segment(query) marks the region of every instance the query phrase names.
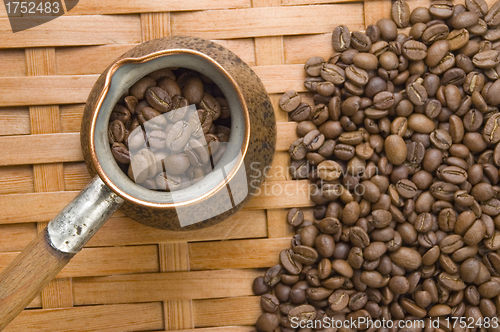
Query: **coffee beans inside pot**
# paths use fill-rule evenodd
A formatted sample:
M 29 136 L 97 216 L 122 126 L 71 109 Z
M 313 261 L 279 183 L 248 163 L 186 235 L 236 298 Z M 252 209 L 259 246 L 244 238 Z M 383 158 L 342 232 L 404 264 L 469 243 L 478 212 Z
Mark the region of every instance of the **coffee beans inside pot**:
M 219 87 L 209 78 L 195 71 L 182 68 L 164 68 L 151 73 L 131 86 L 113 109 L 110 120 L 108 136 L 112 154 L 120 167 L 132 181 L 148 189 L 163 191 L 172 191 L 185 188 L 199 181 L 212 172 L 224 153 L 231 134 L 231 116 L 228 103 Z M 283 107 L 296 107 L 295 100 Z
M 500 78 L 498 74 L 500 57 L 500 1 L 466 0 L 464 5 L 445 0 L 432 1 L 429 8 L 417 7 L 412 11 L 404 0 L 393 1 L 389 16 L 366 28 L 366 32 L 351 31 L 344 25 L 335 28 L 332 35 L 333 55 L 328 59 L 316 56 L 305 62 L 307 94 L 289 91 L 280 99 L 280 108 L 290 114 L 290 120 L 297 122 L 297 140 L 289 147 L 292 179 L 309 179 L 314 210 L 291 208 L 286 219 L 295 232 L 290 249 L 282 250 L 278 263 L 254 281 L 254 293 L 263 296 L 262 307 L 264 311 L 256 326 L 259 331 L 348 331 L 357 330 L 380 331 L 399 331 L 395 328 L 321 329 L 322 318 L 344 321 L 349 318 L 366 317 L 375 320 L 404 320 L 423 319 L 426 326 L 412 331 L 463 331 L 446 324 L 445 317 L 465 318 L 477 322 L 498 318 L 500 311 L 500 111 Z M 297 321 L 316 323 L 313 328 L 298 329 Z M 441 325 L 435 330 L 431 323 L 430 317 L 441 316 Z M 470 331 L 497 330 L 474 326 Z M 410 27 L 408 35 L 397 29 Z M 117 125 L 115 134 L 120 135 L 121 129 Z

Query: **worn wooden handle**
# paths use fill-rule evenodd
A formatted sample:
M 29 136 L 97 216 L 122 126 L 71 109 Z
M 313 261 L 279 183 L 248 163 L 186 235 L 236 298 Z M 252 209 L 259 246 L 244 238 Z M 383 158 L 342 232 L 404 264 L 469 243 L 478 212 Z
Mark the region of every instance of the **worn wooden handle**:
M 42 231 L 0 275 L 0 332 L 4 329 L 25 307 L 31 303 L 36 296 L 64 267 L 75 254 L 64 254 L 51 247 L 48 241 L 47 230 Z

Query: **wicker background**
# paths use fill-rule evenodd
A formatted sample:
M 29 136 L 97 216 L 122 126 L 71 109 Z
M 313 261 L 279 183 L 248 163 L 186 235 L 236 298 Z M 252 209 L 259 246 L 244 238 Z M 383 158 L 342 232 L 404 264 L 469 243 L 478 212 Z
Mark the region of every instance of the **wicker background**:
M 184 329 L 195 331 L 248 331 L 260 313 L 259 298 L 252 295 L 251 286 L 253 279 L 278 261 L 278 251 L 288 247 L 291 231 L 285 223 L 286 209 L 293 206 L 311 207 L 306 190 L 307 181 L 292 182 L 285 169 L 289 162 L 286 151 L 295 138 L 295 126 L 277 106 L 280 94 L 290 89 L 303 92 L 303 63 L 314 54 L 329 57 L 332 51 L 331 32 L 336 25 L 345 24 L 352 30 L 364 28 L 389 14 L 391 1 L 265 0 L 133 0 L 120 1 L 80 0 L 79 4 L 68 14 L 36 28 L 12 34 L 4 6 L 0 5 L 0 157 L 0 269 L 6 266 L 89 180 L 80 150 L 79 129 L 84 104 L 95 79 L 115 58 L 140 42 L 169 35 L 191 35 L 214 40 L 232 50 L 251 66 L 263 81 L 275 106 L 278 125 L 278 149 L 270 176 L 260 196 L 254 198 L 242 211 L 219 225 L 200 231 L 174 233 L 145 227 L 117 212 L 88 245 L 5 331 L 158 331 Z M 428 4 L 430 0 L 409 0 L 411 8 Z

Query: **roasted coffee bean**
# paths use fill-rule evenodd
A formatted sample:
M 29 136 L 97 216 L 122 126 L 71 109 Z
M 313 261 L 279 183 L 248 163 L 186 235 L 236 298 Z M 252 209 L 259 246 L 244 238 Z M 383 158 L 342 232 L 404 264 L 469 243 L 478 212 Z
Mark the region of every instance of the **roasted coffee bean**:
M 399 195 L 405 198 L 412 198 L 416 195 L 418 190 L 416 185 L 411 181 L 406 179 L 399 180 L 396 184 L 396 190 L 398 191 Z
M 308 151 L 305 145 L 304 146 L 303 138 L 300 138 L 297 140 L 290 146 L 289 151 L 290 156 L 295 160 L 300 160 L 305 158 Z
M 205 110 L 209 113 L 211 114 L 213 121 L 215 121 L 220 117 L 221 113 L 221 106 L 216 99 L 212 96 L 206 93 L 204 93 L 202 99 L 199 104 L 201 108 Z
M 256 323 L 256 328 L 260 331 L 270 331 L 268 332 L 275 330 L 279 325 L 279 319 L 277 315 L 272 313 L 263 313 L 258 319 Z
M 399 165 L 403 163 L 406 159 L 407 153 L 407 147 L 400 135 L 389 135 L 385 141 L 384 147 L 386 151 L 387 157 L 390 162 L 395 165 Z
M 499 25 L 500 23 L 500 5 L 497 0 L 490 8 L 484 18 L 485 22 L 491 27 L 495 27 Z
M 264 281 L 264 277 L 258 277 L 254 280 L 253 284 L 252 289 L 255 295 L 260 295 L 264 294 L 268 292 L 270 288 L 269 287 Z
M 322 58 L 322 57 L 316 56 L 307 60 L 304 66 L 304 68 L 307 74 L 311 76 L 319 76 L 321 71 L 322 66 L 323 66 L 326 61 Z M 281 109 L 281 105 L 280 103 L 280 107 Z
M 185 84 L 182 89 L 182 94 L 184 98 L 186 98 L 189 104 L 199 104 L 202 100 L 204 93 L 204 88 L 203 83 L 200 78 L 194 77 L 190 77 L 192 78 L 188 78 Z
M 342 170 L 341 166 L 337 163 L 331 160 L 327 160 L 319 164 L 317 168 L 319 177 L 324 180 L 329 181 L 338 179 L 341 176 Z
M 284 94 L 281 97 L 279 101 L 279 105 L 281 109 L 282 110 L 289 113 L 293 111 L 298 107 L 301 102 L 301 97 L 297 92 L 293 91 L 289 91 Z
M 427 92 L 423 86 L 421 84 L 417 83 L 411 83 L 407 88 L 407 94 L 409 99 L 415 106 L 419 106 L 424 105 L 424 104 L 427 100 L 428 97 Z
M 121 143 L 117 142 L 116 142 L 112 144 L 112 146 L 111 150 L 114 157 L 117 161 L 123 164 L 129 164 L 130 162 L 130 155 L 129 151 L 125 145 Z
M 353 31 L 351 35 L 351 46 L 355 49 L 361 52 L 367 52 L 370 50 L 372 43 L 370 39 L 365 33 L 357 31 Z
M 451 22 L 452 26 L 456 29 L 466 28 L 471 27 L 477 24 L 479 20 L 479 16 L 474 12 L 469 11 L 465 11 L 461 13 L 452 17 Z
M 335 311 L 333 312 L 340 311 L 349 305 L 349 297 L 348 293 L 344 290 L 337 290 L 332 293 L 328 299 L 328 302 L 331 310 Z
M 370 239 L 368 235 L 365 230 L 360 227 L 356 226 L 355 226 L 351 228 L 349 235 L 349 237 L 351 241 L 355 246 L 363 249 L 367 247 L 370 243 Z
M 154 130 L 149 134 L 148 138 L 148 142 L 151 149 L 155 151 L 155 150 L 159 150 L 165 148 L 166 144 L 166 136 L 165 132 L 158 130 Z
M 487 121 L 484 127 L 483 134 L 483 139 L 488 143 L 494 144 L 499 142 L 500 140 L 500 114 L 498 113 L 490 117 Z
M 391 12 L 391 16 L 393 20 L 396 24 L 398 28 L 405 28 L 409 25 L 410 19 L 410 14 L 411 14 L 409 6 L 406 1 L 400 0 L 396 1 L 392 4 Z
M 127 108 L 123 106 L 118 104 L 113 109 L 110 119 L 111 122 L 116 120 L 120 121 L 125 124 L 129 121 L 131 117 L 131 113 Z
M 170 98 L 172 98 L 177 95 L 181 95 L 181 90 L 174 78 L 170 77 L 165 77 L 158 82 L 158 86 L 164 90 L 165 91 L 166 91 Z
M 436 41 L 446 39 L 449 33 L 449 29 L 447 25 L 438 23 L 430 26 L 426 28 L 423 32 L 421 39 L 426 44 L 430 44 Z
M 125 125 L 121 121 L 117 120 L 114 120 L 110 125 L 108 133 L 108 137 L 110 144 L 119 143 L 123 143 L 125 139 L 126 133 Z
M 154 87 L 156 84 L 156 80 L 150 77 L 144 77 L 134 84 L 130 89 L 130 94 L 137 98 L 139 100 L 144 99 L 146 91 L 151 87 Z
M 417 61 L 425 59 L 427 56 L 427 46 L 424 44 L 420 42 L 412 40 L 409 40 L 404 43 L 402 48 L 402 52 L 405 57 L 412 61 Z
M 378 63 L 378 58 L 374 55 L 370 53 L 358 53 L 354 55 L 353 60 L 353 64 L 356 66 L 365 70 L 373 70 L 377 69 Z
M 303 142 L 306 148 L 310 151 L 314 151 L 320 148 L 324 142 L 325 138 L 323 134 L 322 134 L 317 130 L 313 130 L 308 133 L 308 134 L 304 136 Z
M 488 50 L 477 53 L 472 59 L 472 61 L 475 66 L 481 68 L 492 68 L 497 66 L 500 62 L 500 51 L 496 50 Z
M 377 21 L 377 26 L 379 27 L 380 31 L 380 35 L 384 40 L 389 41 L 396 39 L 397 35 L 397 27 L 395 23 L 391 20 L 387 18 L 382 18 Z
M 355 66 L 356 65 L 349 65 L 345 70 L 345 74 L 346 78 L 350 80 L 355 84 L 359 86 L 365 86 L 368 82 L 369 78 L 368 73 L 364 70 Z
M 442 1 L 434 1 L 430 6 L 429 10 L 430 14 L 436 18 L 441 19 L 445 19 L 451 17 L 454 13 L 454 7 L 451 1 L 446 1 L 440 0 Z
M 469 11 L 474 12 L 480 17 L 482 18 L 483 17 L 487 14 L 488 10 L 488 4 L 484 1 L 486 0 L 466 0 L 465 3 L 466 7 Z
M 350 45 L 351 42 L 351 38 L 349 30 L 346 25 L 342 25 L 335 28 L 332 35 L 332 44 L 334 49 L 338 52 L 342 52 L 348 49 Z
M 304 218 L 304 216 L 302 211 L 296 208 L 292 208 L 288 213 L 287 218 L 288 223 L 292 226 L 298 226 L 303 222 Z
M 146 99 L 150 105 L 161 113 L 165 113 L 171 110 L 172 106 L 171 98 L 165 90 L 160 87 L 151 87 L 146 91 L 145 95 Z
M 278 311 L 279 305 L 279 301 L 277 297 L 271 294 L 265 294 L 261 296 L 261 301 L 260 301 L 262 309 L 267 312 L 274 313 Z
M 335 84 L 341 84 L 345 82 L 346 75 L 344 70 L 340 67 L 336 65 L 326 63 L 322 68 L 320 73 L 322 78 L 327 81 L 331 82 Z

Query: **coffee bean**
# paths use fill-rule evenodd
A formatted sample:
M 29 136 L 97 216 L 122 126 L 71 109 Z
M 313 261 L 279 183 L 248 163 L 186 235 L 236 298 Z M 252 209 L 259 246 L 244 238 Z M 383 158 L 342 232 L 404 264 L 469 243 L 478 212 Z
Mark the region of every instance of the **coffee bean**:
M 474 12 L 480 17 L 482 18 L 483 17 L 487 14 L 488 10 L 488 4 L 483 0 L 466 0 L 465 3 L 466 7 L 469 11 Z
M 182 94 L 184 98 L 186 98 L 189 104 L 199 104 L 201 101 L 203 97 L 204 93 L 204 88 L 203 83 L 200 78 L 194 77 L 190 77 L 192 78 L 188 78 L 183 88 L 182 89 Z
M 500 114 L 495 114 L 488 119 L 484 127 L 483 134 L 483 138 L 486 142 L 494 144 L 499 142 L 500 140 Z
M 419 106 L 424 105 L 425 101 L 426 102 L 428 97 L 427 92 L 423 86 L 421 84 L 417 83 L 411 83 L 407 88 L 407 94 L 409 99 L 414 105 Z
M 328 301 L 331 311 L 332 309 L 335 313 L 336 311 L 340 311 L 345 308 L 346 308 L 349 302 L 349 296 L 345 290 L 337 290 L 332 293 L 328 299 Z
M 126 130 L 124 125 L 123 122 L 122 122 L 118 120 L 114 120 L 110 125 L 108 133 L 108 137 L 110 144 L 119 143 L 120 143 L 124 142 L 126 134 Z
M 201 108 L 207 111 L 207 112 L 211 114 L 213 121 L 215 121 L 220 117 L 221 113 L 221 106 L 217 100 L 212 96 L 206 93 L 204 93 L 202 99 L 199 104 Z
M 329 63 L 325 64 L 321 70 L 321 77 L 325 80 L 331 82 L 335 84 L 341 84 L 345 82 L 345 79 L 346 75 L 344 70 L 338 66 L 333 64 L 327 64 Z
M 418 252 L 413 249 L 405 247 L 401 247 L 401 248 L 394 252 L 389 255 L 392 261 L 396 264 L 406 269 L 411 270 L 418 269 L 421 264 L 422 260 L 421 256 Z
M 440 0 L 442 1 L 435 1 L 430 5 L 429 10 L 430 14 L 435 17 L 439 19 L 444 19 L 448 18 L 452 16 L 454 12 L 454 7 L 451 1 L 444 1 Z
M 396 39 L 397 35 L 397 27 L 395 23 L 391 20 L 386 18 L 382 18 L 377 21 L 377 26 L 379 27 L 380 31 L 380 35 L 384 40 L 389 41 Z
M 449 50 L 454 51 L 460 49 L 465 46 L 469 41 L 469 32 L 467 29 L 463 28 L 462 29 L 454 30 L 450 32 L 447 38 L 447 40 L 449 43 Z
M 367 84 L 369 79 L 369 77 L 366 71 L 353 65 L 349 65 L 345 70 L 345 74 L 346 78 L 350 80 L 355 84 L 359 86 L 363 86 Z
M 295 160 L 300 160 L 305 158 L 308 151 L 305 145 L 304 146 L 303 138 L 300 138 L 297 140 L 290 146 L 289 151 L 291 157 Z
M 356 66 L 365 70 L 373 70 L 377 69 L 378 63 L 378 58 L 374 55 L 370 53 L 358 53 L 354 55 L 353 60 L 353 64 Z
M 391 16 L 393 20 L 396 24 L 398 28 L 405 28 L 409 25 L 410 19 L 410 10 L 409 6 L 406 1 L 400 0 L 398 0 L 392 4 L 391 12 Z
M 425 59 L 427 56 L 427 46 L 424 44 L 420 42 L 412 40 L 409 40 L 404 43 L 402 48 L 402 52 L 405 57 L 412 61 L 417 61 Z
M 387 152 L 387 157 L 390 162 L 395 165 L 400 165 L 405 161 L 407 154 L 407 149 L 403 139 L 398 135 L 389 135 L 385 141 L 384 147 Z
M 399 194 L 403 197 L 408 198 L 412 198 L 417 194 L 417 190 L 418 190 L 415 184 L 412 181 L 405 179 L 404 179 L 397 181 L 396 188 Z
M 465 314 L 464 298 L 471 308 L 472 315 L 481 315 L 483 309 L 494 313 L 496 309 L 489 307 L 486 296 L 496 285 L 500 262 L 494 255 L 500 247 L 500 231 L 495 229 L 500 209 L 499 173 L 495 165 L 500 165 L 500 139 L 495 140 L 497 106 L 500 102 L 500 88 L 495 41 L 500 38 L 500 28 L 491 25 L 486 3 L 481 0 L 466 0 L 466 6 L 454 5 L 449 1 L 432 1 L 430 9 L 418 8 L 403 18 L 406 3 L 399 1 L 392 4 L 391 14 L 399 26 L 404 18 L 413 24 L 408 37 L 398 33 L 394 23 L 382 20 L 367 29 L 367 33 L 353 32 L 350 37 L 351 48 L 333 55 L 321 71 L 312 64 L 324 62 L 320 59 L 311 60 L 311 71 L 305 87 L 316 92 L 311 109 L 319 130 L 305 113 L 298 114 L 297 134 L 305 141 L 322 140 L 321 144 L 309 147 L 292 162 L 292 178 L 310 178 L 321 189 L 311 193 L 311 199 L 316 205 L 313 215 L 319 222 L 306 222 L 292 242 L 292 248 L 315 248 L 317 255 L 311 254 L 301 278 L 292 281 L 299 284 L 286 300 L 296 305 L 307 302 L 323 309 L 332 303 L 324 300 L 339 290 L 345 291 L 349 300 L 338 308 L 353 317 L 368 315 L 398 319 L 434 315 Z M 375 301 L 369 298 L 376 289 L 380 295 Z M 483 295 L 477 288 L 484 284 Z M 325 257 L 333 257 L 332 263 Z
M 341 166 L 337 163 L 331 160 L 326 160 L 328 161 L 324 161 L 318 165 L 317 169 L 318 171 L 318 175 L 321 179 L 329 181 L 338 179 L 341 175 L 342 171 Z
M 130 94 L 137 98 L 139 100 L 144 99 L 146 91 L 151 87 L 153 87 L 156 85 L 156 81 L 153 78 L 149 77 L 144 77 L 134 84 L 130 89 Z
M 466 11 L 452 17 L 451 22 L 452 26 L 456 29 L 467 28 L 475 25 L 478 23 L 479 17 L 476 12 Z
M 267 312 L 273 313 L 277 312 L 280 303 L 277 297 L 271 294 L 265 294 L 261 296 L 261 301 L 260 301 L 262 309 Z
M 319 76 L 322 68 L 325 62 L 325 61 L 322 57 L 317 56 L 313 57 L 312 57 L 305 62 L 304 68 L 308 75 L 313 76 Z
M 145 96 L 150 105 L 161 113 L 165 113 L 171 110 L 172 105 L 171 98 L 165 90 L 160 87 L 151 87 L 146 91 Z
M 111 150 L 114 157 L 117 161 L 123 164 L 129 164 L 130 162 L 130 154 L 127 148 L 124 144 L 117 142 L 116 142 L 112 144 L 112 146 Z
M 174 125 L 167 134 L 166 141 L 166 146 L 173 151 L 180 151 L 186 144 L 191 134 L 191 128 L 188 123 L 184 121 L 181 121 L 174 124 Z
M 355 246 L 363 249 L 367 247 L 370 243 L 370 239 L 368 235 L 365 230 L 360 227 L 356 226 L 352 227 L 350 232 L 349 235 L 350 240 Z
M 387 249 L 385 244 L 382 242 L 372 242 L 364 249 L 363 254 L 365 259 L 371 260 L 375 260 L 379 258 L 385 253 Z
M 254 280 L 253 284 L 252 289 L 255 295 L 261 295 L 266 293 L 269 291 L 269 287 L 264 281 L 264 277 L 258 277 Z
M 179 175 L 184 173 L 188 168 L 190 164 L 190 162 L 186 155 L 187 154 L 181 153 L 177 154 L 174 154 L 170 156 L 165 159 L 165 170 L 169 173 L 173 175 Z
M 304 216 L 302 211 L 296 208 L 292 208 L 288 213 L 287 218 L 288 223 L 292 226 L 298 226 L 303 222 L 304 218 Z
M 282 95 L 279 101 L 279 105 L 281 109 L 282 110 L 286 112 L 291 112 L 295 110 L 299 105 L 301 102 L 301 97 L 297 92 L 293 91 L 289 91 Z
M 277 315 L 272 313 L 263 313 L 258 319 L 256 323 L 256 328 L 260 331 L 272 331 L 277 328 L 279 324 L 279 320 Z
M 166 136 L 165 132 L 159 130 L 155 130 L 150 133 L 148 137 L 148 141 L 149 145 L 152 150 L 159 150 L 165 148 L 166 144 Z
M 438 277 L 438 283 L 447 289 L 451 291 L 459 291 L 465 289 L 466 285 L 465 284 L 460 278 L 458 274 L 449 274 L 445 272 L 442 272 Z
M 164 77 L 166 78 L 162 78 L 158 83 L 158 86 L 164 90 L 165 91 L 166 91 L 170 98 L 172 98 L 177 95 L 177 96 L 181 95 L 181 90 L 174 78 L 170 77 Z
M 500 62 L 500 51 L 496 50 L 488 50 L 477 53 L 472 59 L 472 61 L 474 65 L 480 68 L 492 68 L 497 66 Z
M 488 26 L 494 27 L 499 25 L 500 23 L 500 5 L 497 0 L 490 8 L 484 18 Z
M 348 28 L 344 25 L 340 25 L 342 26 L 338 26 L 333 30 L 332 39 L 332 44 L 334 49 L 338 52 L 342 52 L 348 49 L 350 45 L 351 39 L 350 33 Z
M 435 24 L 428 27 L 424 30 L 421 38 L 423 43 L 428 45 L 436 41 L 446 39 L 449 33 L 449 29 L 447 25 L 438 23 L 439 24 Z
M 315 241 L 315 247 L 320 255 L 324 257 L 330 257 L 333 255 L 335 248 L 335 243 L 332 237 L 331 236 L 326 234 L 322 234 L 317 237 Z
M 351 45 L 352 47 L 360 52 L 367 52 L 370 50 L 372 43 L 370 39 L 365 33 L 357 31 L 353 31 L 351 35 Z

